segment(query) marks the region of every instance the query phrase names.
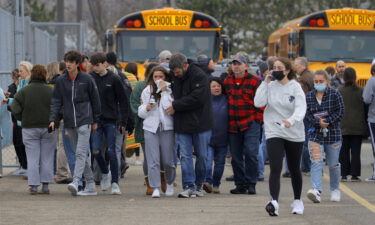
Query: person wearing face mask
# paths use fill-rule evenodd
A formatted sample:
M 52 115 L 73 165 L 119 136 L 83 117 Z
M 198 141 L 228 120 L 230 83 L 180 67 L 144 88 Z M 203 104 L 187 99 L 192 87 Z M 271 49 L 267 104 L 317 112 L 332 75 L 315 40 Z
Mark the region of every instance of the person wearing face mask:
M 319 70 L 314 73 L 314 86 L 315 90 L 309 92 L 306 96 L 307 107 L 306 118 L 308 122 L 308 145 L 311 162 L 311 178 L 312 188 L 307 193 L 308 198 L 315 203 L 320 203 L 321 199 L 322 185 L 322 172 L 324 163 L 323 158 L 324 153 L 328 163 L 330 180 L 331 200 L 336 202 L 340 201 L 341 194 L 339 188 L 340 175 L 341 171 L 339 160 L 340 149 L 342 142 L 342 135 L 340 123 L 344 115 L 344 104 L 343 99 L 340 93 L 329 86 L 329 76 L 325 70 Z
M 301 155 L 305 138 L 303 118 L 304 119 L 306 107 L 305 95 L 299 83 L 295 80 L 296 76 L 289 59 L 283 58 L 277 58 L 274 64 L 271 74 L 267 76 L 258 89 L 255 96 L 254 103 L 256 107 L 266 107 L 264 113 L 265 134 L 267 142 L 267 147 L 270 164 L 270 173 L 269 184 L 270 194 L 272 199 L 266 204 L 266 210 L 270 216 L 279 216 L 279 206 L 278 201 L 280 189 L 280 178 L 284 155 L 286 155 L 289 170 L 291 175 L 291 179 L 294 195 L 294 200 L 292 204 L 292 214 L 303 214 L 304 206 L 301 199 L 302 183 L 302 178 L 300 168 Z M 273 77 L 275 80 L 271 81 Z

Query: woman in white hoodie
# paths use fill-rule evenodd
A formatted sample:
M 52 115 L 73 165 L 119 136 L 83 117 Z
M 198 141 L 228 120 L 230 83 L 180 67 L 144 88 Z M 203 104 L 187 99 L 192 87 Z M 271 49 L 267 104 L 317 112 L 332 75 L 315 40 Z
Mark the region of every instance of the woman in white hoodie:
M 295 75 L 290 60 L 283 58 L 278 58 L 275 62 L 271 72 L 257 89 L 254 101 L 255 107 L 266 107 L 264 113 L 264 121 L 267 149 L 270 162 L 270 170 L 269 187 L 272 200 L 266 205 L 266 211 L 272 216 L 278 216 L 278 210 L 279 208 L 278 201 L 280 189 L 280 177 L 284 155 L 286 155 L 289 171 L 290 169 L 292 185 L 294 193 L 294 201 L 292 205 L 292 214 L 303 214 L 304 208 L 303 203 L 300 198 L 302 189 L 302 178 L 300 168 L 301 157 L 305 136 L 303 120 L 306 112 L 306 104 L 305 95 L 300 85 L 295 79 Z M 275 80 L 271 81 L 273 77 Z
M 146 85 L 141 95 L 141 104 L 138 109 L 138 116 L 143 119 L 144 119 L 143 124 L 145 143 L 145 153 L 147 161 L 149 182 L 153 191 L 152 198 L 160 198 L 160 188 L 161 184 L 160 175 L 160 163 L 162 163 L 164 167 L 167 184 L 166 196 L 171 196 L 174 194 L 173 183 L 175 179 L 174 144 L 173 117 L 169 115 L 164 111 L 171 106 L 173 100 L 170 86 L 171 78 L 169 74 L 165 68 L 161 66 L 156 66 L 151 72 L 146 82 Z

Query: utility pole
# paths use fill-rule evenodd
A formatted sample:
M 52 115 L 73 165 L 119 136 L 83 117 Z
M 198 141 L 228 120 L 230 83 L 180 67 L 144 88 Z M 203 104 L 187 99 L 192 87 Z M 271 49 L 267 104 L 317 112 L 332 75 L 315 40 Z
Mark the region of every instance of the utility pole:
M 57 58 L 59 62 L 63 57 L 65 50 L 65 43 L 64 26 L 60 26 L 62 27 L 57 27 Z M 57 0 L 57 21 L 60 22 L 64 22 L 64 0 Z
M 84 48 L 83 43 L 82 37 L 82 33 L 81 33 L 83 28 L 82 25 L 81 20 L 82 22 L 82 0 L 77 0 L 76 17 L 78 23 L 81 23 L 81 26 L 79 28 L 78 33 L 77 31 L 78 50 L 82 52 Z

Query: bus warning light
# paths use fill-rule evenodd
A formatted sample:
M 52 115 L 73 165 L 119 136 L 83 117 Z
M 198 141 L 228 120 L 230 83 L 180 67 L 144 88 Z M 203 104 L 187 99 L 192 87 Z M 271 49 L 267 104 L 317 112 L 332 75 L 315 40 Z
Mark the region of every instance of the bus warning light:
M 323 27 L 325 24 L 325 23 L 324 19 L 320 18 L 318 19 L 317 20 L 317 24 L 319 27 Z
M 317 20 L 316 19 L 312 19 L 309 21 L 309 25 L 312 26 L 316 26 L 317 22 Z
M 210 23 L 208 20 L 204 20 L 206 21 L 203 21 L 203 27 L 208 28 L 209 28 L 211 24 Z
M 201 28 L 202 26 L 202 20 L 201 20 L 197 19 L 199 20 L 195 20 L 194 25 L 196 28 Z
M 126 26 L 126 27 L 130 28 L 134 26 L 134 21 L 132 20 L 128 20 L 128 22 L 127 20 L 125 24 Z
M 141 20 L 137 19 L 134 21 L 134 25 L 136 28 L 140 28 L 142 25 L 142 24 Z

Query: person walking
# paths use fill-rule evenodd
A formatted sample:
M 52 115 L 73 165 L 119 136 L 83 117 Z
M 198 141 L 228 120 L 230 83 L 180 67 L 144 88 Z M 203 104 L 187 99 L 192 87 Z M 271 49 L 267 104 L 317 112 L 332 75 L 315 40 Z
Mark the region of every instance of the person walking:
M 38 193 L 38 188 L 42 183 L 42 188 L 41 192 L 44 194 L 50 194 L 48 184 L 53 181 L 54 171 L 53 172 L 54 155 L 56 144 L 56 139 L 55 135 L 48 131 L 51 97 L 52 99 L 53 89 L 46 84 L 46 75 L 47 71 L 43 65 L 36 65 L 32 68 L 29 85 L 18 91 L 11 106 L 12 111 L 17 120 L 22 121 L 22 128 L 23 142 L 25 146 L 27 156 L 28 168 L 28 182 L 30 194 L 34 195 Z
M 260 80 L 247 72 L 248 63 L 245 57 L 239 54 L 237 54 L 232 60 L 232 72 L 224 81 L 224 86 L 228 96 L 228 113 L 229 117 L 228 126 L 230 151 L 232 156 L 232 162 L 231 160 L 234 176 L 235 188 L 229 191 L 233 194 L 256 194 L 256 185 L 258 177 L 258 156 L 260 140 L 261 125 L 263 122 L 263 112 L 261 109 L 254 107 L 254 98 L 256 90 L 260 84 Z
M 212 134 L 209 145 L 207 154 L 206 169 L 206 174 L 205 183 L 203 184 L 203 188 L 207 193 L 211 193 L 219 194 L 220 192 L 219 187 L 221 183 L 221 179 L 224 171 L 225 165 L 225 160 L 227 151 L 228 141 L 228 106 L 227 97 L 225 93 L 224 86 L 222 80 L 218 77 L 212 77 L 210 81 L 211 93 L 211 98 L 213 115 L 214 121 L 213 125 Z M 215 164 L 213 168 L 213 163 Z
M 153 189 L 152 198 L 160 198 L 161 179 L 160 176 L 160 164 L 162 164 L 165 171 L 165 178 L 167 182 L 166 196 L 173 196 L 174 192 L 173 188 L 173 184 L 176 174 L 175 170 L 174 157 L 175 157 L 174 146 L 173 117 L 166 113 L 166 109 L 171 106 L 173 100 L 172 95 L 172 91 L 169 86 L 170 86 L 172 80 L 167 70 L 162 66 L 155 66 L 152 70 L 146 82 L 146 86 L 142 92 L 141 97 L 142 104 L 139 106 L 138 115 L 140 118 L 144 119 L 143 124 L 145 143 L 145 149 L 147 160 L 148 176 L 150 187 Z
M 111 194 L 120 195 L 121 193 L 119 185 L 119 165 L 117 157 L 115 145 L 116 143 L 116 131 L 117 129 L 121 131 L 121 133 L 125 133 L 126 124 L 129 112 L 129 102 L 125 92 L 121 79 L 111 71 L 107 69 L 107 58 L 105 53 L 97 53 L 91 56 L 90 61 L 93 71 L 89 73 L 94 80 L 98 90 L 101 104 L 101 114 L 99 118 L 97 130 L 91 134 L 91 141 L 92 153 L 97 161 L 102 174 L 101 187 L 102 191 L 106 191 L 111 186 Z M 111 173 L 109 174 L 108 165 L 101 152 L 103 137 L 105 137 L 110 168 Z M 119 126 L 117 127 L 117 121 L 119 118 Z
M 172 55 L 169 64 L 170 70 L 173 76 L 174 81 L 173 90 L 174 101 L 170 107 L 166 109 L 167 114 L 174 116 L 174 129 L 176 136 L 176 145 L 181 154 L 182 182 L 183 191 L 177 196 L 181 198 L 197 197 L 203 197 L 202 185 L 205 180 L 207 151 L 211 135 L 212 123 L 212 109 L 210 95 L 210 90 L 209 81 L 206 75 L 199 67 L 196 63 L 192 62 L 189 64 L 185 55 L 179 53 Z M 193 147 L 196 154 L 196 163 L 194 168 L 192 155 Z
M 279 216 L 279 206 L 280 178 L 284 155 L 286 156 L 288 166 L 290 173 L 294 196 L 294 200 L 292 204 L 292 214 L 303 214 L 304 210 L 304 206 L 301 199 L 302 185 L 302 177 L 300 167 L 301 156 L 305 137 L 303 120 L 306 112 L 306 106 L 305 95 L 301 87 L 297 81 L 290 60 L 283 58 L 277 58 L 272 69 L 257 90 L 254 101 L 255 107 L 266 107 L 264 113 L 264 123 L 267 149 L 270 165 L 269 189 L 272 200 L 266 204 L 266 210 L 270 216 Z
M 50 124 L 49 126 L 51 130 L 55 130 L 55 125 L 58 121 L 58 116 L 61 110 L 63 110 L 64 127 L 72 142 L 76 155 L 76 159 L 73 177 L 73 182 L 68 185 L 68 189 L 74 197 L 78 193 L 78 183 L 82 178 L 83 173 L 87 183 L 85 189 L 79 195 L 97 195 L 95 184 L 90 166 L 89 152 L 90 148 L 90 138 L 91 130 L 96 132 L 101 111 L 100 100 L 97 88 L 93 79 L 86 73 L 78 70 L 79 63 L 81 62 L 81 54 L 77 51 L 71 50 L 64 55 L 64 59 L 67 69 L 63 75 L 57 80 L 51 104 Z
M 374 99 L 375 93 L 375 64 L 373 64 L 370 71 L 372 76 L 367 82 L 363 92 L 363 99 L 364 103 L 368 105 L 368 112 L 367 117 L 369 129 L 371 137 L 371 141 L 373 153 L 374 161 L 372 164 L 373 166 L 373 172 L 371 176 L 371 177 L 365 179 L 366 182 L 375 182 L 375 97 Z
M 349 67 L 344 70 L 344 85 L 338 89 L 343 98 L 345 110 L 343 119 L 341 122 L 341 127 L 343 139 L 339 159 L 341 166 L 341 181 L 348 181 L 348 175 L 352 175 L 350 181 L 354 182 L 361 181 L 360 177 L 361 173 L 361 157 L 360 159 L 361 152 L 362 138 L 368 136 L 368 128 L 366 124 L 365 111 L 365 105 L 362 97 L 363 89 L 356 84 L 356 72 L 353 68 Z
M 152 195 L 153 191 L 149 184 L 148 174 L 147 159 L 145 152 L 144 130 L 143 129 L 143 119 L 138 116 L 138 109 L 141 104 L 141 96 L 142 92 L 146 85 L 146 81 L 140 81 L 138 82 L 137 82 L 132 93 L 130 97 L 130 104 L 132 112 L 134 116 L 135 131 L 134 134 L 136 144 L 137 143 L 141 143 L 142 148 L 144 157 L 143 166 L 143 171 L 145 179 L 146 189 L 146 195 Z M 153 68 L 159 64 L 153 63 L 151 63 L 147 66 L 145 74 L 145 78 L 147 81 Z M 164 178 L 164 174 L 161 174 L 161 183 L 162 181 L 161 188 L 164 193 L 166 190 L 166 184 Z M 160 164 L 161 168 L 164 165 Z
M 342 140 L 342 135 L 340 121 L 342 120 L 344 113 L 344 103 L 341 94 L 334 89 L 329 87 L 330 78 L 326 71 L 322 70 L 319 70 L 314 73 L 314 90 L 310 92 L 306 95 L 307 108 L 306 117 L 309 126 L 308 131 L 308 144 L 311 162 L 311 178 L 312 188 L 308 190 L 307 195 L 308 198 L 315 203 L 321 203 L 322 181 L 322 174 L 324 162 L 323 160 L 324 154 L 329 168 L 331 199 L 331 201 L 339 202 L 341 198 L 341 193 L 339 187 L 340 176 L 341 170 L 339 161 L 339 157 Z

